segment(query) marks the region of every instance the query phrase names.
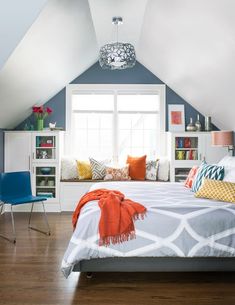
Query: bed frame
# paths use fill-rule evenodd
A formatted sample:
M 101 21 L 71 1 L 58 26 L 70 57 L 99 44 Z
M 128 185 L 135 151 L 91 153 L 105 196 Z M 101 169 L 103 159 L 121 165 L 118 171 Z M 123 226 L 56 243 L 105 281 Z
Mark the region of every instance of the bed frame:
M 235 271 L 235 257 L 197 257 L 193 258 L 169 257 L 134 257 L 124 258 L 118 257 L 116 258 L 101 258 L 86 260 L 84 260 L 74 266 L 73 271 L 78 272 L 88 272 L 86 273 L 95 272 L 208 272 L 212 271 L 217 272 L 231 272 Z

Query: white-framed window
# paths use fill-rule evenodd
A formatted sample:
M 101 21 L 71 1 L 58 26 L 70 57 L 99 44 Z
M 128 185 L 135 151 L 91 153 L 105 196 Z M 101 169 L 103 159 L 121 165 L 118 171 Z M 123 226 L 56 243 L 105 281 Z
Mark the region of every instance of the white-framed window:
M 162 134 L 165 132 L 165 85 L 69 85 L 66 89 L 66 140 L 65 150 L 66 154 L 75 156 L 79 159 L 87 160 L 90 156 L 99 159 L 111 159 L 115 162 L 125 162 L 127 155 L 138 156 L 146 154 L 149 160 L 163 154 L 165 146 Z

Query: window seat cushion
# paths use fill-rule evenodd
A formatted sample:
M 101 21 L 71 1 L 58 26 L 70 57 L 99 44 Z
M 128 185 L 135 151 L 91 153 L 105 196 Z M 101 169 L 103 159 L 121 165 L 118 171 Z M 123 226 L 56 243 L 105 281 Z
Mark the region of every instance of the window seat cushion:
M 114 182 L 111 180 L 96 180 L 88 179 L 84 180 L 76 179 L 65 179 L 67 180 L 61 179 L 60 182 L 66 182 L 64 183 L 69 182 L 67 183 L 71 182 L 75 182 L 79 183 L 90 182 L 88 183 L 93 182 L 93 183 L 100 182 Z M 118 181 L 114 181 L 117 182 L 139 182 L 141 181 L 139 180 L 126 180 L 124 181 L 122 180 Z M 159 180 L 157 181 L 149 180 L 145 180 L 140 182 L 166 182 L 166 181 Z

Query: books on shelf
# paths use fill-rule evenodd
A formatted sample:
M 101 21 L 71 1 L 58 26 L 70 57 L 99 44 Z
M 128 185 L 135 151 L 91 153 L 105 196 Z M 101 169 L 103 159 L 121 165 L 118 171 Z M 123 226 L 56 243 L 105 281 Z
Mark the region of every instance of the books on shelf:
M 40 196 L 48 198 L 53 198 L 54 196 L 53 192 L 43 192 L 39 191 L 38 193 L 37 191 L 37 196 Z
M 187 148 L 191 149 L 189 148 L 195 148 L 195 150 L 198 146 L 198 138 L 196 137 L 176 137 L 175 140 L 175 147 L 176 149 L 181 148 L 187 149 Z
M 190 149 L 188 150 L 177 150 L 175 155 L 175 159 L 178 160 L 197 160 L 198 158 L 198 154 L 197 150 Z

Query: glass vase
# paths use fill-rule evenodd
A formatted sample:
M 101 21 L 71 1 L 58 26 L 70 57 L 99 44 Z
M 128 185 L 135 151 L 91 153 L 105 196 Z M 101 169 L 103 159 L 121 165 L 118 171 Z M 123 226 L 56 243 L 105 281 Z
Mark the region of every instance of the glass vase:
M 42 131 L 44 127 L 44 120 L 42 119 L 37 119 L 37 129 L 38 131 Z

